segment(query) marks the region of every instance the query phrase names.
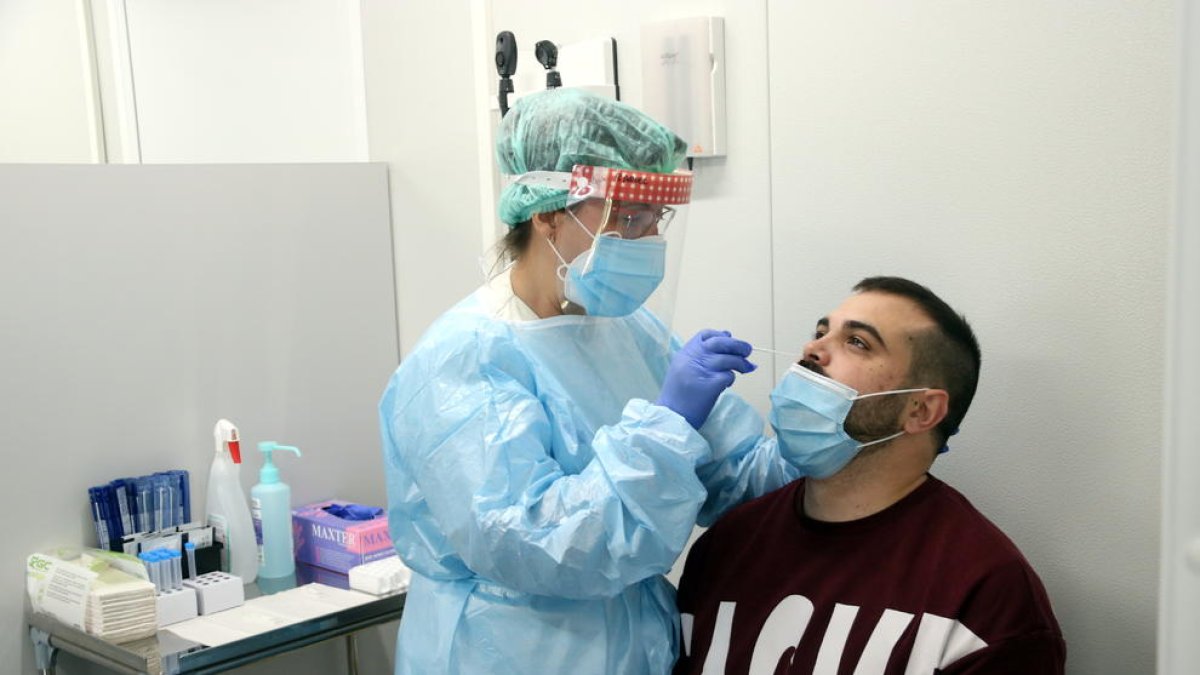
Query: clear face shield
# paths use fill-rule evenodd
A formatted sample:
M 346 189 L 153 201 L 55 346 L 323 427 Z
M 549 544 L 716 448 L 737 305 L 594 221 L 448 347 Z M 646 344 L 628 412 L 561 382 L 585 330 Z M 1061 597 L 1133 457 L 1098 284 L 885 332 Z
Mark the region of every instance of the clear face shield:
M 628 316 L 644 305 L 669 329 L 672 322 L 685 241 L 687 213 L 693 182 L 692 173 L 683 171 L 662 174 L 604 167 L 576 166 L 571 174 L 566 213 L 590 239 L 590 246 L 558 269 L 565 297 L 573 312 L 597 316 Z

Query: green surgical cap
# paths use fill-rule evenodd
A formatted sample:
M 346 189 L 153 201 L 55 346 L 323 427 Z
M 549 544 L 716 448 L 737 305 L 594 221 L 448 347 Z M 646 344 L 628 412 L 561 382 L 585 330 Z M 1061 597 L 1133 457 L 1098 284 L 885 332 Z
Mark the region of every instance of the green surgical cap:
M 503 119 L 497 131 L 496 156 L 501 174 L 518 175 L 532 171 L 570 172 L 576 164 L 664 173 L 673 172 L 685 155 L 687 144 L 670 130 L 631 106 L 577 89 L 558 88 L 529 95 L 520 99 Z M 565 208 L 568 190 L 544 185 L 509 184 L 501 193 L 498 209 L 500 219 L 511 227 L 528 220 L 535 214 Z

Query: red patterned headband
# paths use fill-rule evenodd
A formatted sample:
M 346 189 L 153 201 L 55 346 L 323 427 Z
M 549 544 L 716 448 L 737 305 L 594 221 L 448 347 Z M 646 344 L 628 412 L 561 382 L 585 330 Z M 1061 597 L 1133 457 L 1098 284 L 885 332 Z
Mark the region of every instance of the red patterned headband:
M 667 205 L 680 205 L 689 203 L 693 184 L 693 173 L 681 170 L 670 174 L 665 174 L 613 168 L 576 165 L 572 170 L 568 199 L 572 202 L 593 198 Z

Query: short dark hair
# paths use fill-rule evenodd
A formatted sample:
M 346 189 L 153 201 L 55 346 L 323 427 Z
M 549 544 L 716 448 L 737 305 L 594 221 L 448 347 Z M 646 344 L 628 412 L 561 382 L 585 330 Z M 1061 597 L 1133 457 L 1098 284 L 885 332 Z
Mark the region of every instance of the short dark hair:
M 909 372 L 910 383 L 915 386 L 933 386 L 944 389 L 949 393 L 948 414 L 937 427 L 938 447 L 942 446 L 950 436 L 956 432 L 970 405 L 976 391 L 981 361 L 981 352 L 973 331 L 966 319 L 926 287 L 910 280 L 898 277 L 877 276 L 864 279 L 854 286 L 853 291 L 885 293 L 910 299 L 935 323 L 936 328 L 922 331 L 914 335 L 912 360 Z

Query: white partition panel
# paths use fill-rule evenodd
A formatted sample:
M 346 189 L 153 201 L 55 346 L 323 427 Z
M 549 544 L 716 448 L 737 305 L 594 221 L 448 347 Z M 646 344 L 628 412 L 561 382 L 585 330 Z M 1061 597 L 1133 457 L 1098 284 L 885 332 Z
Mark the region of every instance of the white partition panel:
M 202 513 L 214 421 L 226 416 L 241 427 L 246 464 L 241 476 L 247 489 L 257 480 L 257 441 L 273 440 L 301 447 L 304 457 L 284 459 L 280 468 L 297 504 L 331 496 L 375 504 L 385 503 L 375 403 L 398 359 L 386 166 L 379 164 L 156 166 L 0 166 L 0 426 L 6 437 L 0 449 L 4 480 L 0 510 L 5 515 L 4 574 L 0 576 L 0 660 L 7 672 L 33 672 L 23 617 L 25 555 L 49 547 L 94 542 L 85 488 L 116 478 L 174 468 L 191 471 L 193 512 Z M 277 673 L 287 662 L 311 672 L 337 672 L 345 657 L 337 645 L 311 649 L 301 659 L 283 657 L 252 671 Z M 360 642 L 371 673 L 387 671 L 383 653 L 394 639 L 394 626 Z M 62 673 L 90 672 L 73 659 L 63 659 Z

